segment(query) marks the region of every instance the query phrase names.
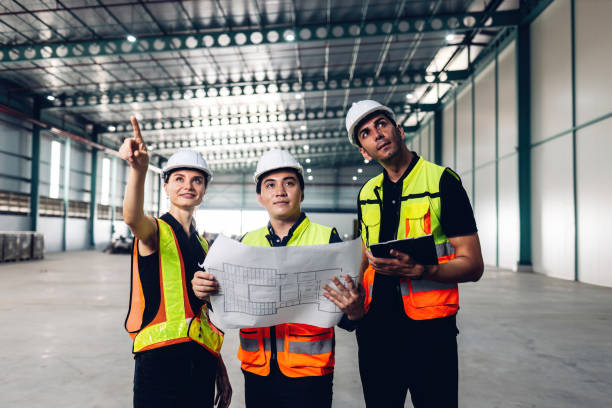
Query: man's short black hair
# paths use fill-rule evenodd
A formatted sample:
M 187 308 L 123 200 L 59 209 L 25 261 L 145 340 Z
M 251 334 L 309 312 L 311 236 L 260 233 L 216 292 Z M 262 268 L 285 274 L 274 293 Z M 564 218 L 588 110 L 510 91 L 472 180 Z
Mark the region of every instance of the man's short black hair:
M 294 168 L 288 167 L 284 168 L 282 168 L 270 170 L 271 171 L 266 172 L 259 176 L 258 181 L 256 187 L 256 192 L 257 194 L 261 194 L 261 185 L 263 180 L 270 174 L 275 172 L 284 171 L 290 171 L 295 173 L 298 179 L 302 192 L 304 191 L 304 180 L 302 175 L 299 171 Z
M 354 128 L 354 132 L 353 139 L 357 145 L 361 148 L 362 147 L 358 137 L 357 130 L 366 122 L 374 117 L 375 117 L 381 114 L 385 116 L 393 125 L 394 127 L 398 126 L 396 122 L 390 115 L 387 111 L 381 111 L 383 110 L 379 111 L 375 111 L 371 113 L 358 122 L 358 123 Z
M 168 183 L 171 174 L 174 172 L 181 170 L 188 170 L 197 171 L 203 175 L 204 177 L 205 187 L 207 187 L 209 182 L 209 176 L 206 172 L 196 169 L 188 167 L 178 167 L 180 168 L 175 168 L 168 171 L 163 174 L 163 177 L 164 183 Z

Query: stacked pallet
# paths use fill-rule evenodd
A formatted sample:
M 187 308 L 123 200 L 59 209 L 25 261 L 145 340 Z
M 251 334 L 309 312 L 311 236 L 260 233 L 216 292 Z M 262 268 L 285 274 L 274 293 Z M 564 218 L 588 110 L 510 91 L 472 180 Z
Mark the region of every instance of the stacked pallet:
M 44 256 L 44 237 L 42 233 L 27 231 L 0 231 L 0 262 L 17 261 L 33 259 L 42 259 Z

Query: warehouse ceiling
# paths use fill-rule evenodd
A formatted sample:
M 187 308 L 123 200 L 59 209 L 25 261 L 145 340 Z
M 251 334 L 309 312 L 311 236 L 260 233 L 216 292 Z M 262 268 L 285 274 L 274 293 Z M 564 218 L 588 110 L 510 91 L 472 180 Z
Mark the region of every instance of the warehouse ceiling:
M 436 110 L 443 95 L 466 79 L 478 54 L 505 30 L 516 25 L 520 19 L 519 0 L 385 0 L 381 1 L 333 0 L 132 1 L 124 0 L 3 0 L 0 4 L 0 79 L 12 84 L 9 94 L 35 96 L 42 101 L 42 110 L 95 125 L 99 143 L 116 148 L 130 134 L 129 115 L 138 117 L 151 152 L 161 158 L 184 146 L 201 150 L 215 171 L 245 172 L 253 168 L 259 154 L 272 147 L 285 147 L 312 167 L 332 167 L 361 163 L 362 157 L 346 140 L 344 116 L 351 103 L 369 97 L 393 107 L 406 131 L 414 131 L 425 116 Z

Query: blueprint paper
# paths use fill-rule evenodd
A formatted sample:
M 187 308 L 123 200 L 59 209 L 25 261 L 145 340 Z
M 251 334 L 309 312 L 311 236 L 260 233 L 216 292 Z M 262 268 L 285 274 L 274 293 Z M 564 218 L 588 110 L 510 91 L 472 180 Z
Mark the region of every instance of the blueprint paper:
M 204 266 L 206 270 L 214 275 L 220 286 L 219 293 L 210 297 L 214 313 L 210 316 L 214 323 L 224 329 L 258 327 L 270 326 L 283 323 L 302 323 L 320 327 L 334 327 L 342 317 L 342 311 L 334 304 L 322 295 L 325 283 L 335 288 L 330 281 L 334 275 L 345 284 L 344 275 L 349 274 L 355 283 L 361 261 L 361 240 L 357 239 L 345 242 L 324 245 L 273 247 L 260 247 L 248 246 L 219 234 L 205 258 Z

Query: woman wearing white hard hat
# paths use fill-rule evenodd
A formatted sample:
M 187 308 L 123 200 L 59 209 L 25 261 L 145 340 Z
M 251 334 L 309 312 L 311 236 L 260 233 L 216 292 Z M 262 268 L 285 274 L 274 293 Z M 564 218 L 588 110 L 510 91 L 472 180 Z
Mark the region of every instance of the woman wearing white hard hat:
M 158 218 L 145 215 L 143 207 L 145 180 L 149 164 L 149 156 L 136 119 L 131 117 L 135 137 L 125 140 L 119 151 L 119 156 L 129 163 L 130 171 L 123 204 L 123 218 L 135 236 L 132 262 L 130 307 L 124 326 L 134 341 L 133 350 L 135 360 L 134 389 L 134 407 L 200 406 L 204 407 L 229 406 L 232 391 L 220 352 L 224 334 L 208 320 L 208 299 L 200 300 L 195 296 L 190 282 L 196 271 L 200 270 L 208 248 L 207 242 L 199 236 L 193 225 L 193 213 L 201 203 L 212 174 L 203 157 L 195 151 L 180 150 L 169 159 L 162 172 L 165 190 L 170 202 L 169 212 Z M 214 280 L 207 290 L 212 294 L 217 288 Z M 217 387 L 217 394 L 215 399 L 215 383 Z

